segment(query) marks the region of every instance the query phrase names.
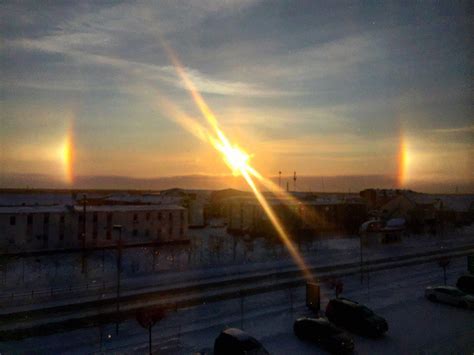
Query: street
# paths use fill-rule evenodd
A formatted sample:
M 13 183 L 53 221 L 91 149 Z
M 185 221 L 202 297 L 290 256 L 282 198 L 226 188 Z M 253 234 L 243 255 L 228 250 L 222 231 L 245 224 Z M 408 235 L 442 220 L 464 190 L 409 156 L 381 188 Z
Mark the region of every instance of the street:
M 387 319 L 390 329 L 384 338 L 375 340 L 354 336 L 356 354 L 440 353 L 471 354 L 474 349 L 474 312 L 442 304 L 431 303 L 423 297 L 425 286 L 443 283 L 443 272 L 436 262 L 369 273 L 370 277 L 365 276 L 361 286 L 359 275 L 343 277 L 344 287 L 343 296 L 365 304 Z M 310 314 L 305 306 L 304 286 L 295 289 L 271 292 L 247 297 L 243 299 L 239 298 L 192 307 L 173 313 L 154 327 L 153 332 L 154 351 L 160 354 L 188 354 L 199 351 L 211 353 L 214 339 L 224 327 L 229 326 L 242 328 L 260 340 L 272 354 L 284 354 L 293 353 L 304 354 L 325 353 L 317 345 L 299 341 L 292 333 L 293 320 L 300 316 Z M 120 324 L 120 334 L 116 336 L 114 324 L 56 334 L 45 337 L 35 337 L 1 344 L 3 354 L 35 351 L 37 353 L 143 353 L 147 351 L 147 334 L 133 319 Z M 458 276 L 466 271 L 466 258 L 460 258 L 452 261 L 447 270 L 448 284 L 454 284 Z M 323 284 L 321 292 L 323 311 L 327 302 L 334 294 L 327 284 Z

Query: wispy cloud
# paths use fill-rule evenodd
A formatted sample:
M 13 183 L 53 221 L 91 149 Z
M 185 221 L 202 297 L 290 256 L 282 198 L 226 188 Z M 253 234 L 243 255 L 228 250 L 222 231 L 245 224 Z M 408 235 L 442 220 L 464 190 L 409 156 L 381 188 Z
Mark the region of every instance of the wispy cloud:
M 470 125 L 470 126 L 459 127 L 445 128 L 439 128 L 432 130 L 434 133 L 445 134 L 450 134 L 467 133 L 474 134 L 474 125 Z
M 192 139 L 182 127 L 199 137 L 205 133 L 197 120 L 189 120 L 197 114 L 185 88 L 159 42 L 164 38 L 182 60 L 186 74 L 206 99 L 229 135 L 252 154 L 258 167 L 272 174 L 284 165 L 306 173 L 381 173 L 393 171 L 398 137 L 402 127 L 420 167 L 419 176 L 446 176 L 456 174 L 471 177 L 473 131 L 469 90 L 468 19 L 462 6 L 452 5 L 452 17 L 443 17 L 436 5 L 417 4 L 416 12 L 411 6 L 379 5 L 369 12 L 357 5 L 350 7 L 332 1 L 323 7 L 316 2 L 298 2 L 289 6 L 286 1 L 208 0 L 200 1 L 164 0 L 157 3 L 131 2 L 113 3 L 60 3 L 36 5 L 17 2 L 0 4 L 2 39 L 2 67 L 1 98 L 5 119 L 0 134 L 0 140 L 7 143 L 11 167 L 16 154 L 23 159 L 22 171 L 27 171 L 28 166 L 21 146 L 25 142 L 54 142 L 55 130 L 72 107 L 77 114 L 77 143 L 90 161 L 82 163 L 96 174 L 103 173 L 153 175 L 157 166 L 164 168 L 159 174 L 195 172 L 220 173 L 227 168 L 208 163 L 215 160 L 197 139 Z M 160 98 L 167 98 L 183 111 L 179 125 L 167 120 Z M 125 156 L 132 162 L 126 169 L 120 160 Z M 48 167 L 34 166 L 35 173 Z
M 110 46 L 113 41 L 109 36 L 105 35 L 81 33 L 83 34 L 61 34 L 38 39 L 26 39 L 7 41 L 4 45 L 45 52 L 62 54 L 70 58 L 76 63 L 81 63 L 99 65 L 116 68 L 129 75 L 139 78 L 148 83 L 152 80 L 159 81 L 176 87 L 185 90 L 185 85 L 176 77 L 174 68 L 169 65 L 158 65 L 126 59 L 111 55 L 94 53 L 94 49 L 99 49 L 103 52 L 106 47 Z M 295 93 L 267 88 L 248 83 L 215 79 L 189 67 L 185 67 L 184 69 L 200 91 L 204 93 L 229 96 L 266 97 L 294 95 Z M 21 85 L 20 81 L 17 85 Z

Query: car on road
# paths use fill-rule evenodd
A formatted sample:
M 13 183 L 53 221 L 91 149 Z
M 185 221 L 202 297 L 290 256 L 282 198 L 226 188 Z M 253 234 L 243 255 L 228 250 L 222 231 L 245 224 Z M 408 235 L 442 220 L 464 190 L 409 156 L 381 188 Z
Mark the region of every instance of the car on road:
M 459 289 L 455 287 L 449 286 L 430 286 L 425 289 L 425 295 L 430 301 L 446 303 L 465 308 L 474 308 L 474 296 L 467 294 Z
M 320 345 L 324 349 L 330 352 L 339 354 L 346 353 L 352 353 L 354 349 L 354 341 L 340 329 L 333 324 L 326 318 L 321 317 L 319 318 L 315 318 L 301 317 L 296 320 L 293 327 L 295 335 L 300 339 L 314 342 Z
M 269 353 L 258 340 L 247 333 L 237 328 L 229 328 L 222 331 L 216 339 L 214 345 L 214 355 L 269 355 Z
M 460 277 L 459 278 L 456 284 L 457 288 L 464 292 L 469 294 L 474 295 L 474 275 L 464 275 Z
M 384 318 L 376 314 L 367 307 L 354 301 L 344 298 L 337 298 L 329 301 L 325 313 L 327 318 L 332 322 L 355 333 L 368 336 L 377 337 L 381 336 L 388 331 L 388 323 Z

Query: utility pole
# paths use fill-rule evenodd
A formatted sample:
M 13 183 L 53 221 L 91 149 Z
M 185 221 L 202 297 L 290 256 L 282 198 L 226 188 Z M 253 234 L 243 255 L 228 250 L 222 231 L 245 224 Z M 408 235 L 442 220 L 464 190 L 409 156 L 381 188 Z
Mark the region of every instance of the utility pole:
M 86 196 L 84 193 L 82 201 L 83 202 L 82 225 L 82 273 L 85 274 L 86 272 L 87 267 L 86 262 Z
M 116 333 L 118 336 L 119 326 L 120 303 L 120 295 L 121 269 L 122 247 L 122 232 L 123 226 L 121 225 L 114 225 L 112 229 L 120 231 L 119 232 L 119 238 L 117 242 L 117 276 L 116 309 L 116 315 L 117 319 L 116 324 Z
M 281 176 L 282 172 L 280 170 L 279 172 L 279 186 L 281 189 Z
M 294 171 L 294 175 L 293 179 L 294 185 L 294 190 L 296 193 L 296 182 L 297 178 L 296 175 L 296 171 Z

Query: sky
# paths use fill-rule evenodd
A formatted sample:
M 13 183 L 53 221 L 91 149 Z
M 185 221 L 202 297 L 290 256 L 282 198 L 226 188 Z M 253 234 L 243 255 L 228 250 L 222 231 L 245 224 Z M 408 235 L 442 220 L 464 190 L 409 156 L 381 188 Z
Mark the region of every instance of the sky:
M 35 187 L 35 178 L 49 176 L 54 186 L 76 186 L 82 178 L 112 176 L 142 180 L 178 176 L 228 176 L 231 172 L 219 154 L 207 141 L 200 138 L 195 125 L 184 124 L 175 112 L 202 126 L 207 125 L 170 56 L 170 51 L 178 58 L 184 72 L 194 84 L 217 118 L 220 127 L 233 142 L 250 155 L 252 164 L 265 176 L 288 175 L 330 177 L 378 176 L 396 187 L 448 192 L 474 192 L 474 127 L 472 97 L 472 38 L 473 6 L 468 2 L 413 1 L 403 4 L 389 2 L 209 0 L 197 1 L 170 0 L 153 2 L 5 2 L 0 3 L 1 59 L 0 185 L 5 188 L 15 184 L 19 175 Z

